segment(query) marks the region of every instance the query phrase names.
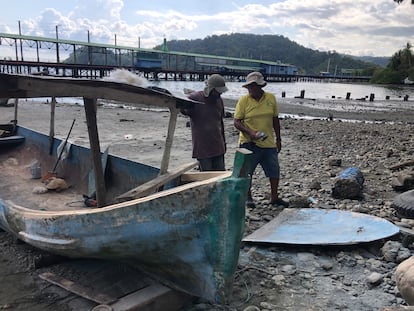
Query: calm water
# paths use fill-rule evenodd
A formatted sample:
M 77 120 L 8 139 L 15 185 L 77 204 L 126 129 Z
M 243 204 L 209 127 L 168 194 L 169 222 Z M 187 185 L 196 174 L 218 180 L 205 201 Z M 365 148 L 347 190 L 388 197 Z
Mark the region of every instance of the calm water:
M 300 96 L 303 90 L 305 99 L 316 99 L 300 104 L 311 106 L 314 108 L 334 110 L 367 111 L 388 111 L 400 108 L 414 111 L 414 85 L 410 86 L 389 86 L 366 84 L 334 83 L 320 82 L 322 83 L 310 82 L 296 82 L 292 83 L 268 83 L 264 90 L 274 93 L 280 100 L 284 91 L 286 99 L 293 99 L 298 96 Z M 204 86 L 204 82 L 185 81 L 148 81 L 149 85 L 157 86 L 168 90 L 176 96 L 185 97 L 184 89 L 198 90 L 202 90 Z M 229 99 L 236 100 L 241 96 L 247 94 L 247 90 L 242 87 L 243 82 L 226 82 L 229 91 L 223 94 L 223 99 Z M 57 102 L 73 103 L 82 104 L 82 98 L 62 99 L 57 98 Z M 350 93 L 350 101 L 337 101 L 337 100 L 346 98 L 347 93 Z M 374 94 L 375 98 L 373 102 L 369 102 L 370 94 Z M 235 107 L 227 105 L 226 109 L 232 111 Z M 407 101 L 403 101 L 404 96 L 409 96 Z M 368 99 L 362 102 L 356 99 Z M 387 96 L 391 100 L 385 100 Z M 39 99 L 41 102 L 45 99 Z M 225 104 L 229 105 L 229 101 Z
M 330 99 L 333 95 L 337 98 L 345 98 L 347 93 L 351 92 L 351 98 L 355 99 L 369 97 L 371 93 L 375 94 L 375 99 L 383 100 L 388 96 L 392 99 L 399 99 L 408 94 L 411 100 L 414 100 L 414 86 L 388 86 L 365 84 L 331 83 L 321 82 L 323 83 L 307 82 L 296 82 L 292 83 L 269 83 L 265 88 L 266 91 L 273 92 L 277 97 L 281 96 L 282 92 L 285 92 L 287 98 L 292 98 L 299 95 L 304 89 L 306 98 L 323 99 Z M 204 82 L 176 81 L 165 81 L 153 82 L 152 80 L 151 84 L 168 89 L 173 93 L 183 95 L 183 88 L 198 90 L 203 88 Z M 226 84 L 229 89 L 223 96 L 224 98 L 237 99 L 242 95 L 246 94 L 247 90 L 242 87 L 243 82 L 227 82 Z

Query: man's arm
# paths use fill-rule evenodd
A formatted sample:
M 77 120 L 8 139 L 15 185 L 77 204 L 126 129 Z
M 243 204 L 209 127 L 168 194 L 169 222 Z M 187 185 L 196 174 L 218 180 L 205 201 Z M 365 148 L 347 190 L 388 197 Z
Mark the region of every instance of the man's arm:
M 245 126 L 242 119 L 234 119 L 234 126 L 239 130 L 247 135 L 253 140 L 257 138 L 256 136 L 256 132 L 250 129 Z

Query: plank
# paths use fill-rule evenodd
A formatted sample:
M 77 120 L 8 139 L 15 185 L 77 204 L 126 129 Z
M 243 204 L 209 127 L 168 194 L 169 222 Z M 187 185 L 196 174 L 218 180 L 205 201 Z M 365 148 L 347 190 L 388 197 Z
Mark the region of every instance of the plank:
M 192 297 L 184 293 L 173 290 L 158 283 L 155 283 L 150 286 L 126 296 L 111 304 L 110 305 L 113 311 L 129 311 L 133 310 L 146 311 L 160 310 L 167 311 L 173 311 L 180 310 L 184 306 L 191 301 Z
M 148 195 L 154 192 L 159 188 L 175 178 L 179 176 L 184 172 L 190 170 L 198 165 L 198 161 L 194 161 L 180 166 L 175 169 L 157 177 L 123 194 L 122 194 L 115 198 L 115 201 L 120 202 L 128 200 L 140 198 L 144 196 Z
M 200 103 L 186 98 L 176 97 L 170 94 L 150 89 L 127 84 L 100 80 L 76 79 L 42 76 L 26 76 L 6 74 L 0 74 L 0 97 L 18 98 L 57 97 L 75 97 L 98 98 L 126 102 L 134 106 L 140 106 L 144 105 L 148 106 L 185 108 L 189 108 L 196 104 Z
M 182 183 L 186 183 L 198 181 L 203 181 L 212 178 L 228 174 L 228 171 L 205 171 L 203 172 L 190 172 L 182 174 L 180 178 Z
M 77 295 L 100 304 L 109 304 L 114 302 L 118 299 L 116 297 L 112 297 L 108 295 L 100 293 L 90 287 L 83 286 L 65 278 L 58 276 L 51 272 L 46 272 L 39 275 L 40 278 L 60 287 Z

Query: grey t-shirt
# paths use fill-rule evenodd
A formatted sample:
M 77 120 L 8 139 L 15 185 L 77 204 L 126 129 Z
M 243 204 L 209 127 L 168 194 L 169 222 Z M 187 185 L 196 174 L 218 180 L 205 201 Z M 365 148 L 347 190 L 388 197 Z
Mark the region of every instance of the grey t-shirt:
M 195 104 L 193 108 L 184 110 L 184 113 L 190 117 L 192 134 L 193 154 L 192 153 L 193 158 L 204 159 L 222 155 L 226 152 L 223 118 L 224 116 L 224 106 L 221 97 L 215 97 L 213 96 L 205 97 L 202 91 L 190 93 L 189 98 L 196 101 L 202 102 L 205 104 Z

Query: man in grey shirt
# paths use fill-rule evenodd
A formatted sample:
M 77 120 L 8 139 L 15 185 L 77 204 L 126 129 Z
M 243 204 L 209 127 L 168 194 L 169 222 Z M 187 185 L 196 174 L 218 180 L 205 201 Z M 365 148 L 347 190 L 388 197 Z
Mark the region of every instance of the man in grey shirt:
M 224 78 L 218 74 L 212 74 L 205 83 L 204 91 L 196 91 L 189 94 L 190 99 L 204 103 L 195 105 L 190 109 L 181 110 L 182 113 L 190 117 L 193 150 L 192 157 L 197 159 L 200 164 L 200 171 L 220 171 L 225 170 L 225 166 L 224 155 L 226 151 L 226 144 L 223 119 L 224 117 L 224 106 L 221 94 L 228 90 L 225 84 Z

